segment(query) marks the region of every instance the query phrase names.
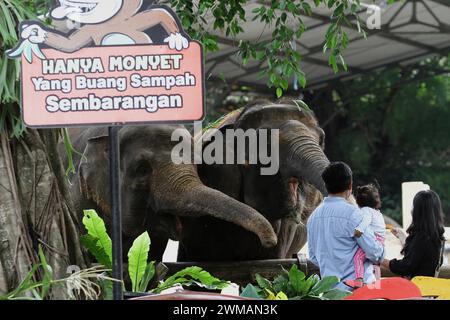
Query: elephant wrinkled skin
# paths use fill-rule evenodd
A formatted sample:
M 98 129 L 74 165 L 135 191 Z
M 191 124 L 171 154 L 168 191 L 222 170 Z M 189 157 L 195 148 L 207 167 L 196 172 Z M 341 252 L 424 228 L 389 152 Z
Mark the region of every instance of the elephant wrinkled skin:
M 148 230 L 152 242 L 150 251 L 151 259 L 161 260 L 168 240 L 182 240 L 186 233 L 183 220 L 191 222 L 206 216 L 226 223 L 238 225 L 253 234 L 262 246 L 269 247 L 276 245 L 276 236 L 270 223 L 260 213 L 248 206 L 218 191 L 205 186 L 199 179 L 195 165 L 189 164 L 174 164 L 171 160 L 171 150 L 177 142 L 171 141 L 171 135 L 174 129 L 184 130 L 191 140 L 190 133 L 181 125 L 150 125 L 149 126 L 123 127 L 119 132 L 120 154 L 120 171 L 122 202 L 122 221 L 124 258 L 135 237 Z M 110 197 L 108 143 L 107 128 L 90 128 L 76 132 L 72 138 L 74 146 L 77 150 L 84 150 L 83 156 L 76 159 L 79 164 L 78 177 L 72 185 L 75 206 L 81 215 L 83 209 L 95 209 L 104 220 L 108 229 L 111 230 Z
M 191 219 L 185 223 L 186 235 L 180 245 L 178 260 L 202 261 L 239 260 L 289 258 L 300 250 L 306 242 L 306 223 L 309 216 L 322 199 L 322 194 L 326 194 L 325 186 L 321 178 L 321 174 L 329 162 L 323 151 L 324 147 L 324 134 L 312 113 L 290 103 L 272 103 L 260 101 L 246 107 L 240 112 L 232 112 L 229 118 L 226 117 L 214 127 L 222 132 L 228 129 L 279 129 L 279 172 L 274 175 L 260 175 L 261 164 L 225 164 L 199 165 L 198 170 L 201 180 L 208 186 L 218 190 L 254 208 L 270 221 L 277 235 L 278 241 L 276 247 L 268 248 L 260 246 L 257 237 L 238 226 L 207 217 L 203 217 L 195 221 Z M 203 147 L 208 145 L 208 140 Z

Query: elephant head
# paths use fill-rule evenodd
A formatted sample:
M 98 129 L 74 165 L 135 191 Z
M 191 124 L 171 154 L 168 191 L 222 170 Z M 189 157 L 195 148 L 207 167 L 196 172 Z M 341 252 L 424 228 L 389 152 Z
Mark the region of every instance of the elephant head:
M 148 230 L 152 239 L 152 251 L 158 250 L 157 258 L 161 258 L 168 238 L 175 240 L 181 239 L 184 233 L 183 220 L 205 216 L 212 217 L 238 225 L 256 235 L 264 247 L 273 247 L 276 243 L 276 236 L 270 222 L 254 209 L 218 191 L 205 186 L 199 179 L 195 165 L 191 164 L 176 164 L 172 161 L 171 152 L 176 143 L 170 139 L 174 129 L 182 130 L 192 139 L 188 131 L 181 126 L 169 125 L 151 125 L 144 127 L 124 127 L 119 131 L 120 151 L 120 169 L 122 204 L 122 224 L 124 244 L 124 250 L 131 245 L 131 241 L 143 231 Z M 88 140 L 79 170 L 81 189 L 84 195 L 95 202 L 102 209 L 107 226 L 111 223 L 109 200 L 109 177 L 108 140 L 106 135 L 99 135 Z M 159 248 L 154 248 L 159 241 Z
M 252 165 L 245 164 L 236 166 L 220 165 L 220 169 L 225 171 L 219 176 L 226 177 L 226 185 L 230 187 L 225 189 L 226 193 L 230 194 L 255 208 L 271 221 L 290 215 L 295 215 L 299 210 L 299 206 L 308 205 L 312 198 L 310 194 L 318 191 L 326 195 L 326 189 L 321 177 L 323 171 L 329 162 L 323 151 L 324 147 L 324 134 L 312 113 L 302 109 L 294 104 L 280 103 L 274 104 L 263 101 L 247 106 L 234 121 L 219 128 L 223 131 L 229 128 L 238 129 L 279 129 L 279 171 L 274 175 L 261 175 L 260 164 Z M 218 166 L 214 165 L 210 166 L 204 165 L 199 168 L 200 176 L 207 184 L 219 189 L 223 189 L 223 182 L 211 178 L 211 172 L 217 173 Z M 307 217 L 311 210 L 307 210 L 303 218 Z
M 321 200 L 326 191 L 321 175 L 329 162 L 323 151 L 324 147 L 324 132 L 318 125 L 317 121 L 312 113 L 301 108 L 292 102 L 284 102 L 272 103 L 265 101 L 258 101 L 244 108 L 238 115 L 232 114 L 233 119 L 226 118 L 216 127 L 224 133 L 228 129 L 257 129 L 277 129 L 279 133 L 279 171 L 273 175 L 261 175 L 261 163 L 251 164 L 225 165 L 221 164 L 203 165 L 199 167 L 199 173 L 202 180 L 205 184 L 222 191 L 247 204 L 259 211 L 272 223 L 278 236 L 278 246 L 275 253 L 271 252 L 262 258 L 284 257 L 292 252 L 297 252 L 304 244 L 306 240 L 306 220 Z

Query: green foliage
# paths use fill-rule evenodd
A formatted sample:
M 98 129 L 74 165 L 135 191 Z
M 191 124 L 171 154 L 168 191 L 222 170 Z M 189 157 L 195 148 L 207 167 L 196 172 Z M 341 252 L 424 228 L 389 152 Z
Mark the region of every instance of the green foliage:
M 355 178 L 354 186 L 372 181 L 376 178 L 380 184 L 383 203 L 382 212 L 401 222 L 401 183 L 405 181 L 422 181 L 427 184 L 440 195 L 447 218 L 447 225 L 450 220 L 450 199 L 447 194 L 450 189 L 450 150 L 448 140 L 450 133 L 450 81 L 448 75 L 450 70 L 450 56 L 442 56 L 431 59 L 426 59 L 414 65 L 386 69 L 362 76 L 334 89 L 334 101 L 328 106 L 323 106 L 323 110 L 336 106 L 343 111 L 327 129 L 329 158 L 340 159 L 350 164 L 353 170 Z M 330 109 L 329 115 L 337 111 Z
M 289 300 L 286 294 L 281 291 L 276 294 L 276 295 L 272 292 L 270 290 L 266 289 L 265 291 L 268 293 L 267 300 Z
M 84 210 L 84 217 L 82 221 L 88 233 L 80 237 L 81 243 L 95 258 L 99 263 L 110 269 L 112 268 L 112 244 L 111 239 L 107 233 L 104 221 L 98 215 L 95 210 Z M 132 292 L 146 292 L 149 283 L 155 274 L 154 261 L 147 263 L 151 240 L 147 231 L 138 236 L 134 241 L 128 253 L 128 270 L 132 285 Z M 111 283 L 108 282 L 103 284 L 103 288 L 108 295 L 110 293 Z
M 307 278 L 303 272 L 299 270 L 297 266 L 293 265 L 289 271 L 283 270 L 282 274 L 278 275 L 271 281 L 256 273 L 256 279 L 257 285 L 249 284 L 242 291 L 241 296 L 250 298 L 276 300 L 282 300 L 286 299 L 293 300 L 320 299 L 323 300 L 340 300 L 349 295 L 351 292 L 337 290 L 333 288 L 339 283 L 338 277 L 325 277 L 321 280 L 318 275 L 313 275 Z
M 159 293 L 164 290 L 172 287 L 178 284 L 185 286 L 189 286 L 194 285 L 205 288 L 211 290 L 220 290 L 226 287 L 229 283 L 228 281 L 224 281 L 217 278 L 213 276 L 209 273 L 201 268 L 197 266 L 191 266 L 193 267 L 188 267 L 176 273 L 168 278 L 164 281 L 159 284 L 157 288 L 150 292 Z
M 53 279 L 53 271 L 51 267 L 47 262 L 41 246 L 39 246 L 38 253 L 39 258 L 43 271 L 42 282 L 42 286 L 40 294 L 36 296 L 42 297 L 46 297 L 49 292 L 51 284 L 51 282 Z
M 20 71 L 20 64 L 19 60 L 12 60 L 7 58 L 5 54 L 5 50 L 14 47 L 18 40 L 18 25 L 21 21 L 29 19 L 37 19 L 38 15 L 44 13 L 50 1 L 38 0 L 32 1 L 10 0 L 0 0 L 0 42 L 2 45 L 0 49 L 0 130 L 7 127 L 12 136 L 19 138 L 24 131 L 25 127 L 19 114 L 18 104 L 20 100 L 20 89 L 19 85 Z
M 239 48 L 244 66 L 251 59 L 259 61 L 263 67 L 267 63 L 267 67 L 261 68 L 260 76 L 266 76 L 268 79 L 267 86 L 276 88 L 276 96 L 280 98 L 289 86 L 288 82 L 293 75 L 302 88 L 306 85 L 306 79 L 300 65 L 301 55 L 296 49 L 296 44 L 306 29 L 303 19 L 304 14 L 311 15 L 313 10 L 308 2 L 302 1 L 289 0 L 287 1 L 271 1 L 269 5 L 262 5 L 252 10 L 253 20 L 257 20 L 265 25 L 275 26 L 271 40 L 254 43 L 247 41 L 240 41 Z M 336 73 L 339 69 L 337 59 L 341 62 L 343 69 L 347 69 L 342 54 L 348 44 L 348 37 L 342 26 L 351 24 L 345 14 L 350 13 L 360 26 L 359 19 L 356 13 L 360 10 L 359 1 L 350 1 L 344 0 L 334 1 L 318 0 L 313 3 L 317 7 L 325 3 L 332 12 L 330 19 L 331 24 L 325 34 L 324 53 L 329 50 L 329 64 Z M 363 32 L 360 27 L 358 32 Z
M 302 100 L 300 99 L 294 99 L 296 100 L 292 100 L 297 106 L 299 109 L 303 109 L 307 111 L 312 111 L 308 104 Z
M 64 146 L 66 153 L 67 158 L 68 166 L 65 173 L 67 177 L 69 173 L 75 174 L 77 172 L 76 171 L 73 159 L 73 153 L 83 156 L 81 153 L 74 149 L 74 148 L 70 140 L 69 134 L 67 128 L 63 128 L 61 131 L 63 139 Z
M 48 264 L 43 253 L 41 245 L 39 245 L 38 251 L 38 255 L 40 262 L 34 265 L 25 277 L 21 282 L 16 289 L 6 295 L 0 296 L 0 300 L 42 300 L 47 297 L 53 278 L 53 273 L 52 269 Z M 42 274 L 40 282 L 34 279 L 39 278 L 39 273 Z
M 112 243 L 110 238 L 107 233 L 105 225 L 103 220 L 98 215 L 94 210 L 84 210 L 84 216 L 82 222 L 88 233 L 87 235 L 83 235 L 80 239 L 82 243 L 96 259 L 101 264 L 108 268 L 112 268 Z
M 354 1 L 346 0 L 315 0 L 312 5 L 307 1 L 286 0 L 284 1 L 274 0 L 261 3 L 250 12 L 245 12 L 244 6 L 250 2 L 246 0 L 222 1 L 218 0 L 201 0 L 197 2 L 190 0 L 171 0 L 170 4 L 179 16 L 183 26 L 191 37 L 202 42 L 206 53 L 219 50 L 217 37 L 209 32 L 211 25 L 213 30 L 220 30 L 228 37 L 234 39 L 238 45 L 237 55 L 241 57 L 244 67 L 251 61 L 256 62 L 261 68 L 260 76 L 267 76 L 267 86 L 275 88 L 275 93 L 279 97 L 288 89 L 290 79 L 294 78 L 303 88 L 306 84 L 306 79 L 300 65 L 301 55 L 296 49 L 296 45 L 305 31 L 304 16 L 312 15 L 315 8 L 325 4 L 332 12 L 330 19 L 331 25 L 324 35 L 325 39 L 324 52 L 329 52 L 329 64 L 336 73 L 339 69 L 339 63 L 345 71 L 347 67 L 343 58 L 343 53 L 349 42 L 348 36 L 343 27 L 352 25 L 350 19 L 355 20 L 360 33 L 364 33 L 357 14 L 360 10 L 359 0 Z M 245 32 L 242 27 L 242 23 L 251 20 L 261 23 L 261 30 L 264 31 L 267 26 L 274 27 L 270 40 L 261 40 L 260 36 L 256 41 L 238 40 L 238 35 Z M 212 15 L 213 21 L 206 20 L 207 15 Z
M 139 285 L 137 289 L 138 292 L 145 292 L 147 289 L 152 278 L 154 277 L 155 273 L 155 261 L 151 261 L 151 262 L 147 264 L 145 271 L 142 277 L 139 282 Z
M 130 277 L 132 284 L 132 291 L 135 292 L 142 287 L 141 282 L 145 273 L 146 273 L 147 265 L 148 254 L 150 247 L 150 238 L 147 231 L 145 232 L 135 239 L 128 253 L 128 269 Z
M 148 256 L 151 242 L 148 232 L 144 232 L 138 237 L 134 241 L 128 253 L 128 270 L 132 285 L 132 292 L 146 292 L 150 282 L 155 274 L 155 261 L 148 262 Z M 101 264 L 108 265 L 112 264 L 111 255 L 112 257 L 111 240 L 106 231 L 105 225 L 103 221 L 94 210 L 85 210 L 84 215 L 83 222 L 88 234 L 81 237 L 82 243 L 97 260 Z M 229 282 L 218 279 L 199 267 L 193 266 L 184 269 L 180 271 L 168 278 L 150 292 L 159 293 L 178 284 L 185 286 L 190 286 L 194 285 L 211 290 L 220 290 L 227 286 Z M 101 284 L 106 297 L 110 296 L 112 283 L 108 279 Z
M 103 280 L 105 281 L 101 281 L 100 284 L 102 295 L 102 299 L 105 300 L 112 300 L 114 299 L 113 292 L 113 281 L 109 280 Z
M 243 290 L 240 295 L 242 297 L 256 299 L 262 299 L 261 295 L 262 289 L 251 284 L 247 284 L 247 285 Z
M 113 281 L 114 279 L 104 276 L 105 269 L 97 268 L 91 268 L 78 271 L 65 278 L 55 280 L 53 271 L 51 267 L 47 262 L 41 246 L 39 244 L 38 251 L 39 262 L 33 265 L 30 270 L 18 286 L 12 291 L 4 295 L 0 295 L 0 300 L 41 300 L 51 298 L 51 289 L 62 286 L 65 287 L 69 299 L 74 299 L 82 297 L 85 299 L 95 299 L 99 297 L 100 293 L 100 287 L 96 282 L 104 283 Z

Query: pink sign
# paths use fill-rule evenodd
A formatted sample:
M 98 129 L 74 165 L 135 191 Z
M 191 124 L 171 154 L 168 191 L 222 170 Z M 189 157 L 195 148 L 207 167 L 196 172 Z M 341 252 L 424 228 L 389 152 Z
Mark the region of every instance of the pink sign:
M 22 59 L 22 97 L 23 119 L 26 125 L 32 127 L 53 126 L 114 124 L 159 122 L 164 121 L 193 121 L 203 118 L 203 89 L 202 47 L 196 42 L 190 42 L 190 47 L 179 52 L 164 45 L 116 46 L 84 48 L 72 54 L 62 53 L 53 49 L 42 49 L 46 59 L 42 60 L 36 59 L 30 64 L 24 56 Z
M 22 57 L 22 113 L 25 124 L 30 127 L 59 127 L 70 126 L 140 124 L 158 122 L 189 122 L 202 119 L 204 115 L 204 78 L 202 48 L 199 42 L 191 40 L 181 27 L 179 20 L 170 8 L 163 6 L 151 5 L 149 1 L 133 0 L 98 0 L 95 5 L 82 1 L 63 0 L 57 3 L 50 13 L 59 28 L 51 28 L 38 21 L 26 21 L 21 23 L 20 30 L 21 41 L 14 49 L 7 52 L 10 58 Z

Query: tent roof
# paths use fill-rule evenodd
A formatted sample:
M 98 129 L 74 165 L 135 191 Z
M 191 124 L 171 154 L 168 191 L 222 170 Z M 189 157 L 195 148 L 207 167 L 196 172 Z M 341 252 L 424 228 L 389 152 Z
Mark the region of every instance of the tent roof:
M 368 38 L 364 39 L 358 31 L 355 19 L 349 16 L 352 26 L 344 27 L 349 37 L 350 42 L 344 53 L 345 60 L 348 65 L 348 72 L 340 71 L 336 75 L 328 64 L 328 54 L 323 54 L 323 45 L 326 31 L 330 23 L 330 10 L 325 7 L 315 8 L 311 16 L 304 15 L 304 22 L 307 28 L 303 35 L 296 44 L 297 49 L 302 55 L 302 68 L 306 75 L 307 81 L 307 88 L 313 89 L 321 86 L 334 79 L 339 78 L 343 80 L 390 64 L 407 64 L 418 60 L 430 55 L 450 52 L 450 0 L 408 0 L 381 7 L 381 29 L 368 30 L 364 25 Z M 244 67 L 236 53 L 239 40 L 261 41 L 270 40 L 273 29 L 269 27 L 261 28 L 261 22 L 248 20 L 242 26 L 245 31 L 235 39 L 229 38 L 217 31 L 209 31 L 218 36 L 220 51 L 208 55 L 206 61 L 206 77 L 218 77 L 223 78 L 232 83 L 257 86 L 266 84 L 266 79 L 257 76 L 263 66 L 257 61 L 251 61 Z M 254 8 L 268 3 L 268 1 L 255 0 L 246 5 L 245 10 L 249 18 Z M 366 21 L 368 15 L 365 8 L 358 14 L 362 22 Z M 372 3 L 368 0 L 362 0 L 361 2 Z

